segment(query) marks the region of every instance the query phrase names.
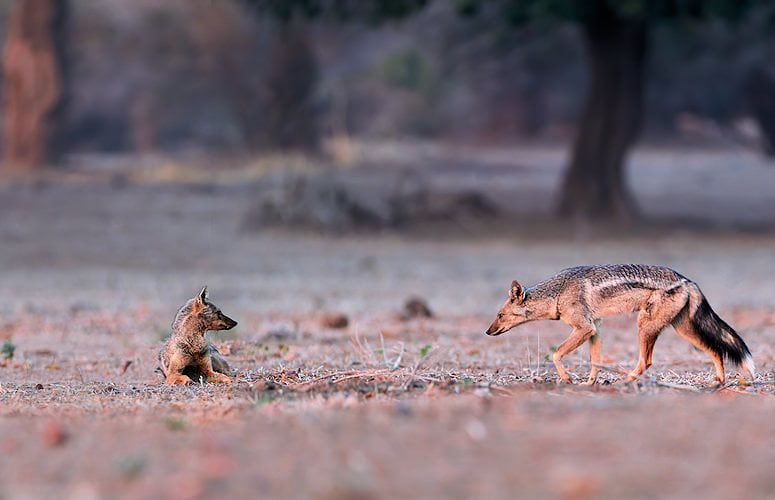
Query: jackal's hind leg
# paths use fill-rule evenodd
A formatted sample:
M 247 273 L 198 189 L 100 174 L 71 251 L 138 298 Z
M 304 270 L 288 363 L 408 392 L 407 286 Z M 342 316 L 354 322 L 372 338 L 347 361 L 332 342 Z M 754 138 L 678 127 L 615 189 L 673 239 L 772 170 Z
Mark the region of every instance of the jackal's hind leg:
M 229 376 L 231 375 L 231 368 L 226 360 L 215 347 L 211 345 L 209 347 L 211 362 L 212 367 L 213 371 Z
M 651 366 L 653 352 L 654 346 L 661 332 L 668 324 L 664 324 L 660 321 L 654 321 L 643 316 L 644 312 L 641 312 L 638 317 L 639 358 L 636 366 L 628 375 L 628 381 L 633 381 Z
M 639 345 L 639 357 L 636 367 L 628 375 L 628 381 L 634 380 L 651 366 L 654 347 L 657 340 L 662 331 L 671 323 L 685 306 L 689 295 L 677 287 L 665 291 L 661 290 L 655 291 L 649 299 L 645 307 L 639 312 L 637 320 Z
M 212 353 L 202 358 L 199 364 L 200 369 L 207 382 L 215 383 L 228 384 L 232 383 L 231 379 L 226 374 L 214 371 L 212 359 L 213 359 Z
M 703 344 L 699 335 L 695 330 L 688 316 L 687 317 L 673 324 L 674 328 L 678 334 L 689 342 L 695 347 L 703 351 L 709 355 L 714 363 L 716 374 L 716 383 L 723 384 L 725 380 L 725 372 L 723 358 Z
M 553 355 L 553 361 L 558 373 L 560 379 L 567 383 L 572 383 L 572 381 L 562 364 L 562 358 L 576 349 L 592 336 L 596 333 L 592 324 L 574 328 L 571 334 L 557 349 Z
M 594 324 L 595 330 L 594 334 L 589 337 L 589 347 L 590 369 L 590 373 L 588 379 L 585 383 L 587 385 L 593 385 L 596 381 L 599 370 L 599 366 L 601 362 L 601 333 L 600 320 L 595 320 Z

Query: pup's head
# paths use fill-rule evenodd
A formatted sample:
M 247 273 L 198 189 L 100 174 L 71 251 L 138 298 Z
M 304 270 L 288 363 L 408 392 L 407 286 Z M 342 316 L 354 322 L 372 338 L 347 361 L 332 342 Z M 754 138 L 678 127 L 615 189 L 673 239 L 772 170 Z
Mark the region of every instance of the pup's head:
M 222 313 L 219 308 L 209 301 L 206 285 L 194 298 L 189 300 L 186 306 L 189 308 L 189 314 L 198 319 L 206 330 L 229 330 L 236 326 L 237 322 Z
M 515 279 L 511 284 L 508 298 L 500 309 L 495 319 L 486 331 L 486 335 L 495 336 L 502 334 L 520 324 L 528 321 L 530 313 L 526 306 L 526 297 L 525 290 Z

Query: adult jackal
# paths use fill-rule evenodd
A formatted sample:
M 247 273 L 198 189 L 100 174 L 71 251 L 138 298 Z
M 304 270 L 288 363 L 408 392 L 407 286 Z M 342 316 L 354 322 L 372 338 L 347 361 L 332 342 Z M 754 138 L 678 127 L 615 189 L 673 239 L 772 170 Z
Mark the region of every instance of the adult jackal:
M 715 313 L 695 282 L 666 267 L 627 264 L 619 265 L 584 266 L 567 269 L 552 277 L 526 289 L 516 281 L 512 282 L 508 298 L 486 333 L 492 336 L 499 335 L 520 324 L 535 320 L 561 320 L 573 328 L 571 335 L 561 344 L 553 355 L 553 361 L 561 379 L 570 384 L 571 380 L 562 365 L 562 358 L 589 340 L 591 369 L 587 384 L 593 384 L 597 378 L 601 344 L 600 318 L 616 314 L 639 311 L 637 320 L 640 353 L 637 365 L 629 374 L 629 380 L 639 376 L 651 365 L 654 344 L 663 329 L 670 323 L 679 335 L 709 355 L 715 364 L 716 379 L 720 384 L 725 381 L 724 358 L 742 366 L 752 379 L 756 370 L 749 349 L 738 333 Z

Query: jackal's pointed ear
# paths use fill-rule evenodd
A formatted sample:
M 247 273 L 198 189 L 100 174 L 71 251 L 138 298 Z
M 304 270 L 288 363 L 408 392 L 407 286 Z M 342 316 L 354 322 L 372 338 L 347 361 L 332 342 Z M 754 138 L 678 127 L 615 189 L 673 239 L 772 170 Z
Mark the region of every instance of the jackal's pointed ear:
M 523 302 L 525 297 L 525 292 L 521 285 L 515 280 L 513 280 L 509 292 L 509 297 L 512 302 L 519 303 Z
M 206 303 L 208 299 L 208 297 L 207 286 L 204 286 L 201 290 L 196 297 L 197 302 L 202 305 Z

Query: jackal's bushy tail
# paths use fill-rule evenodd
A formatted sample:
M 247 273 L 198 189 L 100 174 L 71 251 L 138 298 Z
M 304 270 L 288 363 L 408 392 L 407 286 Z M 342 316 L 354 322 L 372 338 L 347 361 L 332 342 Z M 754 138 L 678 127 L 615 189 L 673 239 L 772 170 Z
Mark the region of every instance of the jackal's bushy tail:
M 704 295 L 696 284 L 690 282 L 689 287 L 688 316 L 692 326 L 701 339 L 702 343 L 718 355 L 731 361 L 736 364 L 745 368 L 752 378 L 755 373 L 755 366 L 748 346 L 735 330 L 722 319 L 718 315 L 711 307 Z

